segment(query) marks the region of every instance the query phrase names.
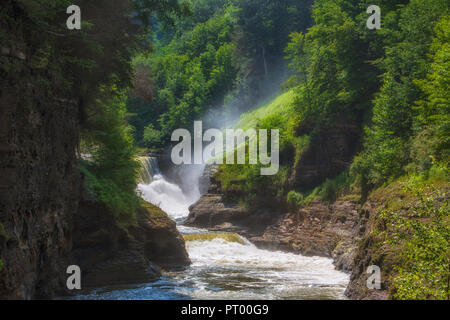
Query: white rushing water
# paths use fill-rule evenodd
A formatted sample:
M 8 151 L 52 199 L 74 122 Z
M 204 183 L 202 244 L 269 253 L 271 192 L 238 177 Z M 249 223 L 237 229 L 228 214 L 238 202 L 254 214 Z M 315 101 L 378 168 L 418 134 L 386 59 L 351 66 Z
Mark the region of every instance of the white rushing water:
M 341 299 L 349 279 L 347 274 L 336 271 L 330 259 L 318 257 L 305 257 L 288 253 L 267 251 L 259 249 L 244 238 L 236 242 L 226 240 L 222 238 L 214 238 L 210 240 L 187 241 L 186 246 L 193 264 L 187 271 L 180 273 L 173 273 L 169 275 L 179 286 L 175 291 L 192 299 Z M 139 184 L 139 190 L 145 200 L 158 206 L 176 220 L 187 217 L 190 206 L 200 199 L 198 181 L 201 174 L 196 167 L 194 174 L 185 169 L 190 185 L 190 196 L 183 193 L 182 188 L 165 180 L 161 174 L 156 175 L 151 184 Z M 209 231 L 179 226 L 180 232 L 186 234 L 208 233 Z
M 187 227 L 182 225 L 183 218 L 188 216 L 190 206 L 200 199 L 199 179 L 204 168 L 194 167 L 185 169 L 182 176 L 187 186 L 181 187 L 166 180 L 159 170 L 157 162 L 154 158 L 143 161 L 152 167 L 145 172 L 151 172 L 154 176 L 143 178 L 144 183 L 139 184 L 138 191 L 145 200 L 158 206 L 179 223 L 179 231 L 185 235 L 193 235 L 193 241 L 187 241 L 186 246 L 193 265 L 184 271 L 166 273 L 160 281 L 131 288 L 100 289 L 84 297 L 88 299 L 161 299 L 165 300 L 176 299 L 231 299 L 235 300 L 242 299 L 258 300 L 269 299 L 288 299 L 292 300 L 309 299 L 345 299 L 344 292 L 349 279 L 347 274 L 336 271 L 330 259 L 319 257 L 305 257 L 288 253 L 267 251 L 259 249 L 247 240 L 237 235 L 221 237 L 206 230 Z M 207 233 L 208 237 L 196 237 Z
M 153 177 L 153 181 L 150 185 L 143 184 L 139 184 L 138 188 L 144 200 L 158 206 L 165 212 L 169 214 L 170 213 L 171 218 L 176 219 L 186 217 L 189 212 L 189 206 L 196 202 L 195 197 L 185 195 L 182 190 L 178 185 L 167 182 L 162 175 L 157 175 Z

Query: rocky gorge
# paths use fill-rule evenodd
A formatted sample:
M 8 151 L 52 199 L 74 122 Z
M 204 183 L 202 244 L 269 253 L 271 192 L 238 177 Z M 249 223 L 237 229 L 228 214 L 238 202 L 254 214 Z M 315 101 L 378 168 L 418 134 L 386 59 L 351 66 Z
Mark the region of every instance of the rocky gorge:
M 380 204 L 369 198 L 363 206 L 356 195 L 352 195 L 339 199 L 333 203 L 314 201 L 296 212 L 282 212 L 258 210 L 251 211 L 236 203 L 227 201 L 221 189 L 220 183 L 214 177 L 217 167 L 212 165 L 205 171 L 208 176 L 203 178 L 209 185 L 207 193 L 195 204 L 191 208 L 186 224 L 193 227 L 206 228 L 214 232 L 228 232 L 237 233 L 247 238 L 258 247 L 267 250 L 290 252 L 307 256 L 319 256 L 333 259 L 335 267 L 340 270 L 351 274 L 351 280 L 347 288 L 346 295 L 351 299 L 388 299 L 387 283 L 383 282 L 382 290 L 369 290 L 366 286 L 367 275 L 366 270 L 374 261 L 373 242 L 369 241 L 373 222 L 379 210 Z M 384 273 L 384 278 L 387 282 L 388 273 Z M 378 264 L 383 264 L 379 259 Z
M 101 203 L 83 196 L 83 177 L 78 168 L 77 150 L 80 137 L 80 110 L 82 102 L 79 98 L 70 98 L 49 93 L 42 79 L 54 84 L 53 76 L 30 65 L 30 58 L 23 51 L 2 47 L 0 58 L 3 65 L 13 65 L 17 68 L 15 73 L 2 72 L 0 91 L 0 258 L 0 299 L 24 299 L 47 298 L 72 294 L 66 288 L 67 266 L 78 265 L 82 269 L 82 288 L 155 280 L 161 275 L 161 268 L 168 269 L 182 268 L 190 264 L 183 239 L 177 230 L 174 222 L 159 208 L 143 203 L 138 211 L 138 223 L 134 226 L 123 228 L 117 225 L 112 214 Z M 18 77 L 29 79 L 22 83 Z
M 394 17 L 381 32 L 365 29 L 363 5 L 346 1 L 227 1 L 191 0 L 193 14 L 177 0 L 160 6 L 160 1 L 77 1 L 84 15 L 67 19 L 67 1 L 7 0 L 0 4 L 0 299 L 227 300 L 331 300 L 352 299 L 449 300 L 449 243 L 448 98 L 446 61 L 449 25 L 448 8 L 443 0 L 382 4 L 382 14 Z M 200 119 L 209 127 L 272 130 L 271 147 L 280 146 L 276 175 L 262 175 L 264 162 L 233 165 L 189 165 L 190 143 L 183 151 L 183 165 L 173 165 L 171 134 L 194 123 L 195 158 L 202 158 Z M 81 271 L 81 291 L 67 289 L 71 267 Z M 381 288 L 369 289 L 372 270 L 381 281 Z M 82 31 L 68 27 L 72 18 L 79 20 Z M 247 152 L 246 142 L 238 139 L 238 150 Z M 165 31 L 166 21 L 177 22 Z M 416 21 L 419 27 L 411 28 L 409 21 Z M 222 138 L 218 130 L 214 143 Z
M 71 265 L 81 266 L 83 288 L 153 280 L 159 277 L 162 269 L 179 269 L 190 264 L 184 241 L 172 220 L 157 207 L 142 203 L 136 213 L 136 222 L 125 226 L 119 224 L 110 210 L 99 199 L 84 197 L 83 184 L 86 178 L 80 169 L 82 132 L 88 128 L 88 106 L 100 107 L 93 101 L 100 97 L 99 92 L 111 85 L 109 79 L 120 72 L 120 68 L 125 67 L 124 79 L 130 79 L 128 67 L 131 57 L 122 54 L 120 64 L 114 57 L 109 65 L 102 53 L 104 40 L 120 51 L 117 45 L 126 45 L 120 39 L 120 32 L 99 26 L 95 17 L 101 16 L 102 5 L 97 3 L 88 10 L 89 2 L 83 2 L 87 19 L 95 20 L 96 32 L 104 35 L 96 43 L 96 53 L 88 52 L 86 39 L 79 33 L 66 34 L 66 4 L 58 0 L 49 6 L 48 1 L 5 1 L 1 3 L 0 62 L 0 299 L 35 299 L 59 297 L 74 293 L 67 290 L 67 268 Z M 79 66 L 83 56 L 94 65 L 102 64 L 97 70 L 100 75 L 97 79 L 92 69 Z M 115 17 L 127 26 L 122 9 Z M 112 34 L 112 41 L 106 40 L 104 34 Z M 127 40 L 134 37 L 126 33 Z

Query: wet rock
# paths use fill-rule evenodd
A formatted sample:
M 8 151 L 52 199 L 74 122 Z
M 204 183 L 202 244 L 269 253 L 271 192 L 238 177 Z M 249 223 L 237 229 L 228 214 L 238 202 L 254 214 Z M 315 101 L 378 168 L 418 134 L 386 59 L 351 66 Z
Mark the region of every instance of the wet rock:
M 159 278 L 161 274 L 161 268 L 170 269 L 179 269 L 191 264 L 185 248 L 184 240 L 178 232 L 175 223 L 161 210 L 149 204 L 143 203 L 142 208 L 138 210 L 138 225 L 125 229 L 119 228 L 115 223 L 113 217 L 103 205 L 93 201 L 84 201 L 81 205 L 75 223 L 74 244 L 71 263 L 80 266 L 83 275 L 82 280 L 82 288 L 88 288 L 140 283 L 153 281 Z
M 139 214 L 139 225 L 138 229 L 132 228 L 131 232 L 144 243 L 144 250 L 146 257 L 159 266 L 165 269 L 178 269 L 183 268 L 191 264 L 188 254 L 185 247 L 185 241 L 177 229 L 176 223 L 169 218 L 163 211 L 149 204 L 144 204 Z
M 185 224 L 205 228 L 210 228 L 229 222 L 235 222 L 246 217 L 247 213 L 243 208 L 238 205 L 231 203 L 227 203 L 223 201 L 223 197 L 220 195 L 215 195 L 207 194 L 200 199 L 197 203 L 190 208 L 190 214 Z

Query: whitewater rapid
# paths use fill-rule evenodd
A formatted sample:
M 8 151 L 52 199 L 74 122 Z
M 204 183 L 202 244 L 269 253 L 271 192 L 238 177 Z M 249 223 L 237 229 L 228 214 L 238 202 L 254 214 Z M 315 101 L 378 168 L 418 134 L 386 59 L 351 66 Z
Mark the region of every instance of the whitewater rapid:
M 239 241 L 233 241 L 219 237 L 215 238 L 206 230 L 187 227 L 182 225 L 182 220 L 188 216 L 190 206 L 198 201 L 200 197 L 198 181 L 200 176 L 198 172 L 192 174 L 187 167 L 185 175 L 197 180 L 190 181 L 190 194 L 186 195 L 180 186 L 167 181 L 159 171 L 153 178 L 150 184 L 141 183 L 138 188 L 144 200 L 158 206 L 179 224 L 178 228 L 181 233 L 195 235 L 188 238 L 193 241 L 186 241 L 186 247 L 193 264 L 189 269 L 183 272 L 169 273 L 165 275 L 175 283 L 173 289 L 178 295 L 194 299 L 344 299 L 344 291 L 349 279 L 347 274 L 335 270 L 331 259 L 319 257 L 305 257 L 293 254 L 280 252 L 273 252 L 259 249 L 246 239 L 239 236 Z M 199 235 L 209 233 L 209 239 L 205 237 L 197 237 L 205 239 L 196 240 L 195 234 Z
M 143 172 L 142 182 L 138 187 L 138 192 L 143 199 L 159 207 L 177 222 L 179 231 L 186 238 L 186 247 L 193 265 L 183 271 L 173 272 L 165 272 L 159 281 L 138 286 L 107 288 L 98 289 L 80 298 L 85 299 L 130 300 L 254 300 L 278 299 L 301 300 L 345 299 L 344 292 L 349 280 L 349 275 L 335 270 L 331 259 L 319 257 L 306 257 L 289 253 L 268 251 L 259 249 L 247 240 L 236 234 L 217 234 L 200 229 L 183 226 L 183 222 L 189 213 L 189 207 L 200 199 L 199 180 L 204 168 L 200 167 L 184 168 L 181 175 L 184 185 L 181 186 L 167 180 L 160 171 L 156 159 L 146 158 L 141 162 L 148 167 Z

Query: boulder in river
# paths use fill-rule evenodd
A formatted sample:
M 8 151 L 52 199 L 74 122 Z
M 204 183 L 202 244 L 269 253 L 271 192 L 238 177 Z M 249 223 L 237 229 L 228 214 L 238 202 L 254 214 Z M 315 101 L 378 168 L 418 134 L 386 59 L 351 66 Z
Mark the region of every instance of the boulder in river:
M 102 204 L 92 201 L 83 201 L 74 222 L 74 234 L 71 264 L 80 266 L 82 273 L 82 288 L 89 288 L 149 282 L 157 280 L 161 274 L 161 268 L 168 269 L 179 269 L 188 266 L 190 262 L 182 236 L 178 233 L 175 223 L 160 209 L 144 202 L 137 213 L 138 219 L 137 225 L 126 228 L 121 228 L 116 225 L 112 216 Z

